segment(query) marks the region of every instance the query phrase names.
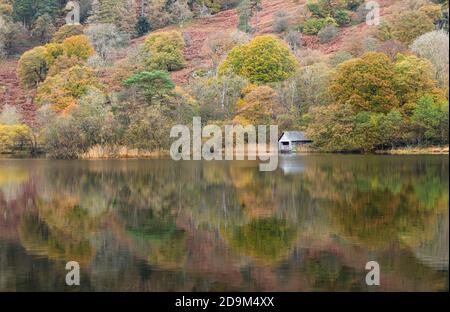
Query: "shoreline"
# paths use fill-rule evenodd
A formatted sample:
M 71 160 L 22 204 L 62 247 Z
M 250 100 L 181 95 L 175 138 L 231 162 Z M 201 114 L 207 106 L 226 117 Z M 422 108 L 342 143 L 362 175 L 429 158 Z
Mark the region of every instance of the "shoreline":
M 449 146 L 433 146 L 429 147 L 407 147 L 397 148 L 386 150 L 379 150 L 374 152 L 374 154 L 383 155 L 449 155 Z
M 160 159 L 170 157 L 170 154 L 169 150 L 152 151 L 140 151 L 136 149 L 130 149 L 123 147 L 111 152 L 110 150 L 97 148 L 88 152 L 73 160 L 115 160 L 138 159 Z M 405 155 L 449 155 L 449 146 L 433 146 L 431 147 L 406 147 L 383 150 L 379 150 L 369 153 L 353 153 L 331 152 L 322 152 L 314 150 L 303 151 L 288 153 L 279 153 L 279 155 L 306 155 L 329 154 L 368 155 Z M 43 155 L 35 158 L 21 154 L 0 154 L 0 159 L 53 159 Z M 257 158 L 258 154 L 250 154 L 246 151 L 241 151 L 237 150 L 233 157 L 242 156 L 246 159 L 251 156 Z M 269 151 L 266 155 L 274 155 L 274 153 Z M 56 159 L 59 160 L 65 160 L 63 159 Z M 69 160 L 73 159 L 65 159 Z

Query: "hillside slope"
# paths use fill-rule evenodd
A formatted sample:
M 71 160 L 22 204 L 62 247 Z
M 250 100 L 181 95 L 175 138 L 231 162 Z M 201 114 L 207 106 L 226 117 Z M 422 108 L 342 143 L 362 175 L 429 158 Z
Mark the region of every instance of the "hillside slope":
M 192 42 L 184 50 L 185 59 L 189 62 L 185 69 L 171 73 L 174 83 L 183 84 L 188 82 L 194 69 L 209 67 L 211 62 L 208 52 L 207 42 L 208 38 L 221 33 L 231 33 L 237 29 L 238 21 L 238 14 L 236 9 L 231 9 L 209 17 L 196 19 L 184 26 L 170 26 L 157 31 L 161 32 L 176 29 L 182 32 Z M 307 0 L 263 0 L 262 5 L 262 10 L 258 15 L 258 26 L 257 31 L 253 36 L 273 33 L 274 14 L 279 11 L 283 11 L 288 14 L 290 25 L 297 25 L 308 12 L 306 6 Z M 342 47 L 343 39 L 350 36 L 362 36 L 372 30 L 365 22 L 357 25 L 345 27 L 339 30 L 338 36 L 331 42 L 324 44 L 320 44 L 317 36 L 300 35 L 301 39 L 303 49 L 317 50 L 325 54 L 330 54 L 339 51 Z M 378 2 L 380 6 L 380 14 L 381 18 L 385 18 L 390 15 L 399 11 L 399 7 L 395 6 L 398 0 L 383 0 Z M 253 17 L 251 21 L 252 28 L 256 28 L 256 17 Z M 143 38 L 137 38 L 134 43 L 142 43 Z M 282 37 L 286 34 L 278 34 Z
M 231 33 L 237 29 L 238 21 L 238 14 L 236 9 L 224 11 L 209 17 L 201 18 L 195 20 L 183 27 L 175 26 L 171 26 L 158 31 L 166 31 L 172 29 L 177 29 L 183 32 L 184 35 L 190 38 L 191 44 L 185 48 L 184 53 L 185 58 L 188 62 L 188 66 L 180 71 L 172 73 L 172 78 L 176 84 L 182 84 L 188 82 L 190 76 L 196 68 L 201 68 L 211 66 L 211 61 L 208 54 L 208 48 L 206 45 L 207 39 L 217 34 L 224 33 Z M 288 13 L 291 23 L 295 23 L 295 21 L 300 14 L 306 10 L 305 5 L 307 0 L 292 1 L 294 0 L 266 0 L 262 2 L 262 10 L 258 15 L 258 30 L 255 35 L 272 33 L 273 15 L 278 11 L 282 10 Z M 256 17 L 253 17 L 251 21 L 252 26 L 256 29 Z
M 197 69 L 207 68 L 211 66 L 211 61 L 207 44 L 208 38 L 221 33 L 230 33 L 236 30 L 238 22 L 238 15 L 236 9 L 232 9 L 207 17 L 195 19 L 184 25 L 172 25 L 156 31 L 161 32 L 176 29 L 180 31 L 190 42 L 183 51 L 184 56 L 187 61 L 187 66 L 182 70 L 170 73 L 175 84 L 184 84 L 189 82 L 193 72 Z M 17 60 L 10 60 L 0 65 L 0 106 L 7 104 L 16 106 L 24 114 L 27 124 L 31 122 L 35 114 L 35 108 L 32 102 L 32 96 L 27 91 L 23 90 L 18 81 L 16 72 Z M 291 25 L 296 25 L 307 13 L 306 4 L 307 0 L 262 0 L 262 10 L 258 15 L 259 26 L 256 35 L 272 33 L 273 15 L 277 12 L 282 10 L 288 14 Z M 303 50 L 317 50 L 326 55 L 340 50 L 344 37 L 359 35 L 369 31 L 368 26 L 363 23 L 361 24 L 340 29 L 338 36 L 332 42 L 320 45 L 317 36 L 298 35 L 302 37 Z M 397 0 L 380 0 L 380 4 L 382 17 L 398 11 Z M 141 37 L 131 41 L 131 49 L 144 41 L 145 37 Z M 251 24 L 255 29 L 256 23 L 256 17 L 252 17 Z M 283 37 L 283 33 L 278 36 Z
M 22 115 L 26 124 L 31 125 L 34 119 L 36 111 L 35 106 L 33 103 L 33 96 L 32 92 L 28 92 L 21 86 L 16 72 L 17 64 L 17 60 L 10 60 L 1 64 L 0 69 L 0 111 L 4 104 L 5 105 L 15 106 Z

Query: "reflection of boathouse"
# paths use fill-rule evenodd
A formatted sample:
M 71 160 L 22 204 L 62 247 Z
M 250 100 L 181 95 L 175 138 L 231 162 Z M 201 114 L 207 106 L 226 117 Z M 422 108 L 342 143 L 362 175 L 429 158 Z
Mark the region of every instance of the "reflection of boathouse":
M 291 155 L 280 156 L 279 166 L 285 175 L 290 174 L 296 174 L 303 173 L 305 169 L 305 165 L 303 160 L 301 159 L 304 158 L 298 155 L 293 154 Z
M 313 141 L 306 137 L 305 132 L 295 131 L 287 131 L 282 133 L 279 139 L 279 151 L 283 153 L 299 151 L 304 150 L 306 151 L 311 142 Z

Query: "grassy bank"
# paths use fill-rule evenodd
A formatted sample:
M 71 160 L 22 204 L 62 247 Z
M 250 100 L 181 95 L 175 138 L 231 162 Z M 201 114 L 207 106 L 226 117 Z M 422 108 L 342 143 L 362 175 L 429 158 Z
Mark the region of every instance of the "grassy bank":
M 168 150 L 150 151 L 128 148 L 124 146 L 111 148 L 97 146 L 92 148 L 87 152 L 79 156 L 80 159 L 116 159 L 139 158 L 146 159 L 168 157 L 170 154 Z M 374 154 L 395 155 L 449 155 L 449 146 L 418 147 L 414 147 L 406 147 L 375 151 Z M 258 157 L 257 148 L 245 145 L 244 150 L 235 148 L 233 153 L 234 157 L 241 156 L 245 158 L 250 157 Z M 23 152 L 18 152 L 16 153 L 0 154 L 0 158 L 28 158 L 30 157 L 29 153 Z M 310 147 L 298 149 L 292 154 L 311 154 L 322 153 Z M 266 151 L 266 155 L 273 155 L 277 153 L 274 148 L 268 147 Z M 40 156 L 45 158 L 45 153 Z
M 169 155 L 169 150 L 149 151 L 129 148 L 124 146 L 111 148 L 99 146 L 95 146 L 85 153 L 80 156 L 81 159 L 115 159 L 138 158 L 159 158 L 164 157 Z
M 449 146 L 434 146 L 432 147 L 405 147 L 386 150 L 378 151 L 375 153 L 380 154 L 401 155 L 417 155 L 438 154 L 449 154 Z

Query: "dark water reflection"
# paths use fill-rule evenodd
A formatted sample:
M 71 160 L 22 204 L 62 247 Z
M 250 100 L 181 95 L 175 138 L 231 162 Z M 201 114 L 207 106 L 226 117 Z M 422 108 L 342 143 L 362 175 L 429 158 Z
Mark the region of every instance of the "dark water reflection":
M 270 173 L 259 172 L 255 162 L 174 162 L 170 160 L 72 161 L 24 160 L 0 160 L 0 291 L 74 291 L 65 284 L 65 262 L 79 261 L 82 274 L 80 291 L 219 291 L 223 290 L 302 291 L 387 291 L 448 291 L 449 175 L 448 156 L 383 156 L 317 155 L 312 156 L 290 156 L 282 158 L 278 171 Z M 365 286 L 365 262 L 377 260 L 381 268 L 381 287 Z

